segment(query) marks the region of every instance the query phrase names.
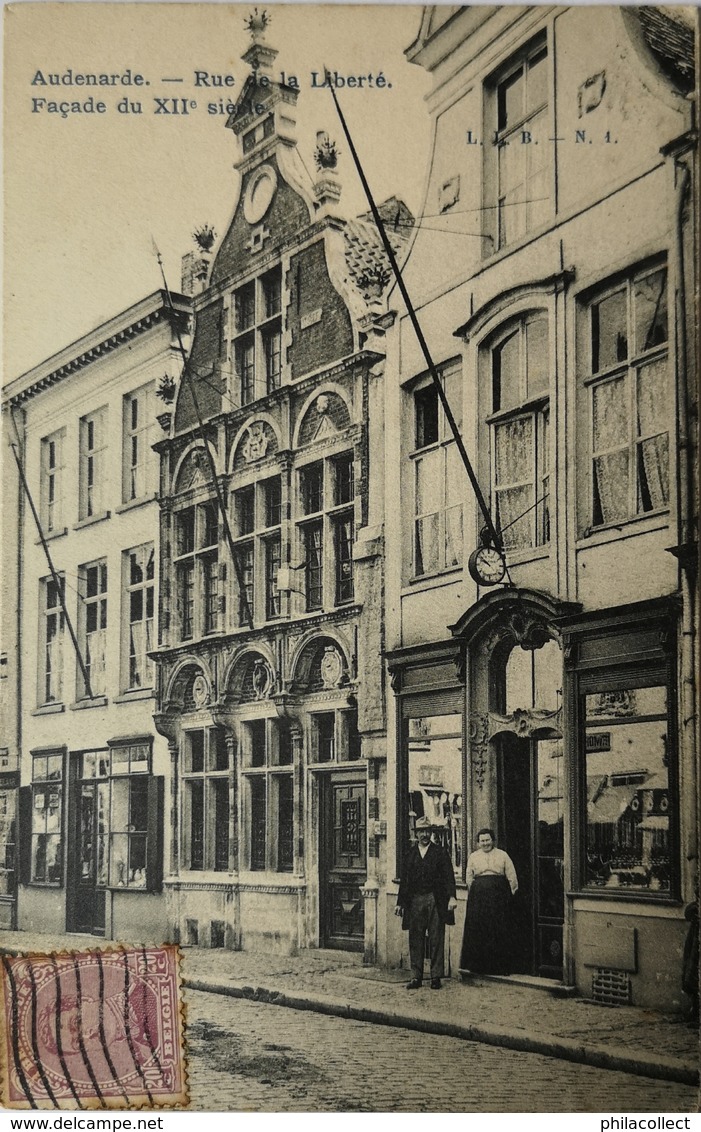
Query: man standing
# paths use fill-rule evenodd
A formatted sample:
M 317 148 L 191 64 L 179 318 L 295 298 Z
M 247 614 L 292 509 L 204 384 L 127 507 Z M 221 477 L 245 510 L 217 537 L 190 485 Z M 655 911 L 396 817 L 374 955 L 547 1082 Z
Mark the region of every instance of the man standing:
M 422 986 L 426 934 L 428 934 L 429 954 L 431 965 L 431 989 L 440 989 L 444 970 L 444 954 L 445 924 L 455 924 L 454 911 L 457 906 L 455 878 L 451 862 L 443 848 L 431 841 L 431 822 L 426 816 L 415 821 L 418 841 L 411 849 L 406 860 L 400 884 L 395 914 L 402 916 L 402 928 L 409 931 L 409 950 L 413 976 L 406 989 L 413 990 Z

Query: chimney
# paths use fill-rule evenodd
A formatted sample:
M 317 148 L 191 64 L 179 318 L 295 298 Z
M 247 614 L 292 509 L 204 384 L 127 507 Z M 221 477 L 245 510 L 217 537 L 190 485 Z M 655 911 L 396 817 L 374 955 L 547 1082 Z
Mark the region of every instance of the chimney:
M 199 251 L 191 251 L 183 255 L 181 263 L 181 293 L 189 297 L 193 297 L 203 292 L 206 288 L 212 257 L 210 253 Z

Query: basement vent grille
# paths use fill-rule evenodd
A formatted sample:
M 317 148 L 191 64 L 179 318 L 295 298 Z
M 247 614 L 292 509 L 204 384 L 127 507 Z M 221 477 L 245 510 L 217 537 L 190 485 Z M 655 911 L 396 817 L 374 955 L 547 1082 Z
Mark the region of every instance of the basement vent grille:
M 599 968 L 593 976 L 592 981 L 592 997 L 595 1002 L 610 1006 L 629 1005 L 631 1001 L 631 982 L 630 977 L 627 973 L 615 970 Z

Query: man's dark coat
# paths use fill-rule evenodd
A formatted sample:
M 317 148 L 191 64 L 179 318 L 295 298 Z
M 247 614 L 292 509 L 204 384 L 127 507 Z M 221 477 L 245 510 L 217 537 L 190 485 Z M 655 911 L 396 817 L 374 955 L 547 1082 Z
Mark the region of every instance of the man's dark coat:
M 412 847 L 405 862 L 396 904 L 403 909 L 402 924 L 403 930 L 409 930 L 412 898 L 416 894 L 417 884 L 417 875 L 421 869 L 428 872 L 439 918 L 443 924 L 455 924 L 454 912 L 448 910 L 448 903 L 451 897 L 455 899 L 456 893 L 455 877 L 451 861 L 444 849 L 431 841 L 425 856 L 422 860 L 417 843 Z

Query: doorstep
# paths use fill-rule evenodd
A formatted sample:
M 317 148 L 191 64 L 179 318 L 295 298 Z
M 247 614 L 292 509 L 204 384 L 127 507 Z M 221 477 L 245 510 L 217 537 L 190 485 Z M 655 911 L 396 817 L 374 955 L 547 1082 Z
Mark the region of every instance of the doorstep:
M 356 966 L 363 966 L 363 955 L 362 951 L 356 951 L 327 948 L 305 948 L 299 950 L 299 957 L 324 961 L 328 963 L 335 963 Z
M 576 997 L 578 994 L 577 987 L 557 980 L 522 974 L 500 975 L 494 975 L 479 973 L 475 973 L 460 968 L 459 973 L 462 982 L 468 984 L 473 982 L 498 983 L 513 986 L 521 986 L 536 990 L 544 991 L 554 997 L 567 998 Z

